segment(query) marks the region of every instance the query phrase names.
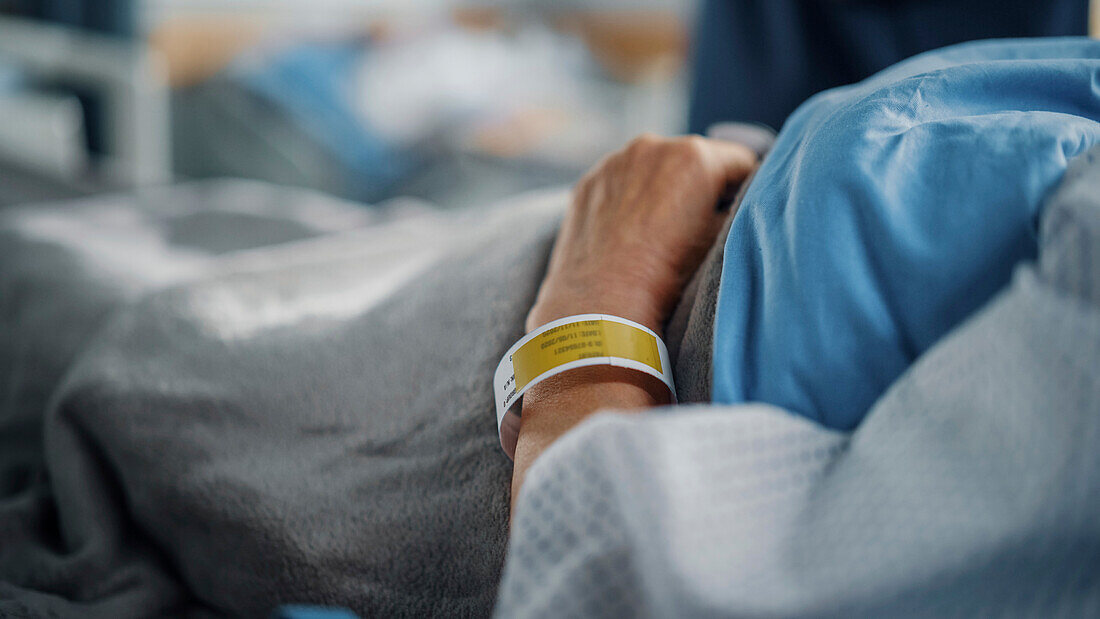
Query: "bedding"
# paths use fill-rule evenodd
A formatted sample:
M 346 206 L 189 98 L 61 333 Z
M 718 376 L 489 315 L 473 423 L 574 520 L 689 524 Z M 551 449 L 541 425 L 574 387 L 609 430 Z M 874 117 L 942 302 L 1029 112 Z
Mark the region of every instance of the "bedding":
M 1100 42 L 1081 38 L 973 42 L 917 56 L 858 84 L 818 94 L 791 116 L 748 192 L 727 239 L 716 317 L 713 398 L 717 403 L 765 402 L 839 429 L 854 429 L 875 401 L 916 359 L 1007 284 L 1016 262 L 1036 257 L 1040 203 L 1065 172 L 1068 161 L 1100 140 Z
M 0 470 L 9 481 L 0 495 L 0 613 L 30 616 L 265 616 L 283 602 L 344 606 L 366 616 L 487 616 L 495 602 L 506 545 L 511 465 L 499 448 L 489 378 L 502 353 L 520 336 L 568 196 L 562 191 L 538 193 L 467 213 L 410 213 L 385 222 L 342 204 L 304 206 L 265 224 L 259 214 L 234 222 L 239 200 L 218 197 L 222 187 L 198 185 L 133 201 L 118 198 L 26 209 L 0 215 L 2 250 L 11 259 L 0 265 L 3 329 L 21 343 L 8 371 L 6 398 L 30 384 L 32 362 L 54 358 L 30 396 L 11 401 L 4 420 L 19 418 L 24 433 L 0 432 L 4 447 L 26 447 L 25 455 L 0 449 Z M 667 330 L 681 401 L 703 400 L 709 391 L 709 335 L 721 253 L 717 243 Z M 291 226 L 291 222 L 330 220 L 344 223 L 317 237 L 312 230 L 252 239 L 261 248 L 229 249 L 250 225 Z M 204 230 L 178 224 L 178 204 L 203 205 Z M 43 218 L 66 231 L 42 235 Z M 218 247 L 209 254 L 195 244 Z
M 487 615 L 496 601 L 506 551 L 510 465 L 499 449 L 489 379 L 502 353 L 520 336 L 568 196 L 544 192 L 473 212 L 402 217 L 388 223 L 358 208 L 271 188 L 253 209 L 227 185 L 155 192 L 138 198 L 23 209 L 0 214 L 0 338 L 3 408 L 0 428 L 0 614 L 35 616 L 264 616 L 282 602 L 346 606 L 366 616 Z M 948 558 L 1023 560 L 1044 549 L 1012 534 L 1047 530 L 1033 508 L 1008 522 L 988 518 L 1012 507 L 1000 487 L 1074 525 L 1054 549 L 1089 548 L 1095 493 L 1087 474 L 1071 493 L 1054 489 L 1094 463 L 1076 449 L 1096 437 L 1091 376 L 1094 317 L 1072 276 L 1056 294 L 1052 266 L 1006 293 L 1006 306 L 954 346 L 980 358 L 939 356 L 906 388 L 850 438 L 769 409 L 719 409 L 691 428 L 715 427 L 713 449 L 630 441 L 655 419 L 695 421 L 699 415 L 665 411 L 644 415 L 637 425 L 600 421 L 552 450 L 565 455 L 597 431 L 608 440 L 607 478 L 593 473 L 588 456 L 549 456 L 534 468 L 547 482 L 522 496 L 516 536 L 570 530 L 544 503 L 575 470 L 590 475 L 604 501 L 561 501 L 560 510 L 616 508 L 621 482 L 647 506 L 616 530 L 578 530 L 551 554 L 523 544 L 511 553 L 499 614 L 557 612 L 569 608 L 556 594 L 568 590 L 606 616 L 634 600 L 650 609 L 692 608 L 718 614 L 728 601 L 749 614 L 772 603 L 793 613 L 829 614 L 831 608 L 888 608 L 907 581 L 937 592 L 916 558 L 864 588 L 830 589 L 836 582 L 816 579 L 804 592 L 785 564 L 830 543 L 884 558 L 896 555 L 858 544 L 859 526 L 795 544 L 785 523 L 827 518 L 858 522 L 865 515 L 883 527 L 926 490 L 943 490 L 945 519 L 957 505 L 965 532 L 980 526 L 976 512 L 1000 528 Z M 716 242 L 666 330 L 681 402 L 709 398 L 715 304 L 725 295 L 728 252 L 738 247 Z M 692 554 L 693 544 L 757 539 L 762 576 L 714 597 L 684 597 L 666 577 L 682 563 L 715 569 L 702 588 L 741 568 L 737 553 Z M 759 485 L 761 501 L 726 512 L 695 509 L 703 524 L 675 509 L 704 505 L 696 494 L 668 505 L 647 492 L 693 491 L 711 497 L 711 467 L 722 481 Z M 1007 477 L 986 473 L 951 436 L 997 441 L 985 423 L 1002 412 L 1014 447 L 1036 434 L 1025 454 L 988 442 L 989 456 L 1024 457 L 1004 463 Z M 801 503 L 797 496 L 830 496 L 807 485 L 769 494 L 768 475 L 789 473 L 802 483 L 835 483 L 868 512 L 829 511 L 834 503 Z M 760 536 L 766 527 L 730 528 L 729 538 L 708 538 L 709 528 L 756 506 L 760 522 L 779 522 L 772 539 Z M 750 422 L 764 426 L 759 450 L 730 438 Z M 1035 421 L 1043 402 L 1057 402 L 1069 412 L 1046 426 Z M 1087 209 L 1066 220 L 1060 235 L 1079 236 Z M 1022 380 L 1032 361 L 1015 354 L 1033 345 L 1042 370 Z M 1088 578 L 1069 603 L 1097 603 Z M 941 364 L 969 381 L 967 390 L 933 370 Z M 959 585 L 1007 582 L 951 572 Z M 1087 575 L 1091 555 L 1064 554 Z M 653 466 L 667 470 L 669 485 L 647 478 Z M 758 583 L 766 599 L 735 597 Z M 1092 273 L 1069 256 L 1064 273 Z M 1035 333 L 1050 322 L 1059 328 L 1047 342 Z M 599 582 L 613 599 L 574 584 Z M 1012 484 L 1045 481 L 1029 495 Z M 834 469 L 853 472 L 839 482 L 823 476 Z M 745 205 L 762 179 L 758 175 L 742 198 Z M 750 461 L 714 462 L 733 453 Z M 574 571 L 557 559 L 577 558 Z
M 972 617 L 977 616 L 1096 617 L 1100 602 L 1100 348 L 1100 146 L 1075 160 L 1042 212 L 1037 260 L 1018 265 L 1010 285 L 936 344 L 887 390 L 852 434 L 827 428 L 799 414 L 761 403 L 675 407 L 625 415 L 598 414 L 552 445 L 529 470 L 517 507 L 496 617 Z
M 129 196 L 106 196 L 55 205 L 31 205 L 0 210 L 0 365 L 0 458 L 9 457 L 3 472 L 8 475 L 18 467 L 12 462 L 34 461 L 39 442 L 37 429 L 42 413 L 61 376 L 111 311 L 157 288 L 199 277 L 225 256 L 238 251 L 314 237 L 365 226 L 396 215 L 370 211 L 311 192 L 242 181 L 211 181 L 145 191 Z
M 407 333 L 431 335 L 432 316 L 420 313 L 429 330 L 391 330 L 416 303 L 431 304 L 424 290 L 456 289 L 458 263 L 437 274 L 418 295 L 406 294 L 400 311 L 376 307 L 461 241 L 474 243 L 479 216 L 439 216 L 412 205 L 377 211 L 304 192 L 253 183 L 213 182 L 59 205 L 37 205 L 0 212 L 0 370 L 0 616 L 112 617 L 237 615 L 264 616 L 282 601 L 330 602 L 390 614 L 489 612 L 502 556 L 507 477 L 487 407 L 484 432 L 478 433 L 480 417 L 449 418 L 446 397 L 480 387 L 457 378 L 422 387 L 426 371 L 448 353 L 453 334 L 437 334 L 431 348 L 403 370 L 396 359 L 429 342 L 403 341 Z M 454 320 L 492 320 L 484 304 L 474 304 Z M 499 265 L 532 278 L 523 262 Z M 480 570 L 455 565 L 480 554 Z M 400 347 L 379 352 L 380 340 Z M 396 405 L 397 392 L 413 399 Z

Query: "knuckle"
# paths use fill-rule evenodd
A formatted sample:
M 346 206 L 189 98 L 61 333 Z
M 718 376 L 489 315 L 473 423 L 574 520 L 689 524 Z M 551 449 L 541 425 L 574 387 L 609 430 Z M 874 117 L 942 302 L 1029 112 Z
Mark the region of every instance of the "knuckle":
M 695 136 L 678 139 L 668 146 L 670 156 L 676 159 L 679 164 L 686 165 L 702 165 L 705 160 L 705 144 L 702 138 Z
M 645 132 L 632 139 L 628 144 L 626 150 L 628 151 L 636 151 L 648 149 L 660 142 L 661 138 L 653 133 Z
M 680 139 L 685 142 L 694 146 L 699 147 L 703 147 L 707 143 L 707 139 L 699 135 L 695 134 L 689 134 L 681 137 Z
M 595 171 L 589 171 L 578 180 L 574 187 L 574 191 L 575 195 L 583 195 L 589 192 L 595 180 Z
M 705 139 L 700 136 L 694 135 L 681 138 L 680 143 L 681 143 L 686 155 L 701 158 L 705 151 L 707 144 Z

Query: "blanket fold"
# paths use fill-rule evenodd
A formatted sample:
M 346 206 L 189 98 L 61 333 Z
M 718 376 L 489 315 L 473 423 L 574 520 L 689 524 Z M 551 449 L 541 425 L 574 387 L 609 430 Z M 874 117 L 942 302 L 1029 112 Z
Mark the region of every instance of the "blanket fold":
M 12 403 L 3 420 L 38 424 L 40 459 L 0 455 L 0 470 L 9 481 L 0 498 L 0 615 L 97 617 L 186 615 L 266 616 L 281 602 L 305 602 L 349 607 L 366 616 L 485 616 L 494 604 L 506 541 L 510 463 L 498 448 L 489 379 L 501 353 L 519 336 L 542 273 L 566 196 L 554 191 L 468 214 L 434 215 L 365 227 L 349 207 L 343 233 L 319 236 L 305 232 L 278 245 L 226 254 L 185 249 L 169 240 L 173 217 L 150 218 L 122 205 L 104 220 L 87 204 L 4 217 L 6 248 L 28 264 L 45 249 L 81 261 L 66 277 L 80 284 L 71 298 L 47 282 L 7 307 L 53 307 L 67 301 L 79 306 L 86 291 L 106 291 L 95 321 L 82 324 L 62 380 L 55 372 L 48 401 Z M 136 219 L 120 238 L 132 243 L 148 232 L 151 260 L 132 265 L 108 263 L 112 253 L 95 243 L 126 217 Z M 188 274 L 142 286 L 143 274 L 187 262 Z M 240 210 L 230 202 L 207 207 L 223 238 L 233 238 L 231 221 L 216 212 Z M 53 271 L 40 264 L 5 280 L 14 289 Z M 30 223 L 45 212 L 62 220 L 37 236 Z M 63 320 L 42 320 L 41 325 L 65 332 Z M 15 336 L 31 342 L 37 333 L 22 330 Z M 14 367 L 28 362 L 25 356 L 8 358 Z

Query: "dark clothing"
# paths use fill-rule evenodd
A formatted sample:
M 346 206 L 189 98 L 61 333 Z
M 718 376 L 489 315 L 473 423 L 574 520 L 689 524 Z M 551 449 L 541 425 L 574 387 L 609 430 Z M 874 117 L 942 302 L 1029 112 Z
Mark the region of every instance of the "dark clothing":
M 700 134 L 712 123 L 729 120 L 763 123 L 778 129 L 793 110 L 806 99 L 821 90 L 858 81 L 898 61 L 921 52 L 969 40 L 992 38 L 1079 35 L 1087 34 L 1089 0 L 733 0 L 705 0 L 696 29 L 689 129 Z
M 134 0 L 0 0 L 0 11 L 41 19 L 63 25 L 90 30 L 101 33 L 131 38 L 135 35 L 137 23 Z

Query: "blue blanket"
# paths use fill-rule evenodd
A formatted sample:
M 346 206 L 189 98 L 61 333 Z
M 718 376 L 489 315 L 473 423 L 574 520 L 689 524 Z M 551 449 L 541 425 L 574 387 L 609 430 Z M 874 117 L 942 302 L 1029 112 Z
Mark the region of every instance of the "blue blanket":
M 727 239 L 715 324 L 713 400 L 718 403 L 757 401 L 777 405 L 837 429 L 853 429 L 888 386 L 940 338 L 1005 286 L 1016 264 L 1037 255 L 1037 222 L 1042 198 L 1062 177 L 1068 161 L 1100 140 L 1100 42 L 1069 38 L 971 43 L 917 56 L 859 84 L 819 94 L 800 107 L 785 125 L 774 148 L 746 194 Z

